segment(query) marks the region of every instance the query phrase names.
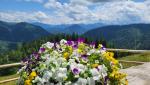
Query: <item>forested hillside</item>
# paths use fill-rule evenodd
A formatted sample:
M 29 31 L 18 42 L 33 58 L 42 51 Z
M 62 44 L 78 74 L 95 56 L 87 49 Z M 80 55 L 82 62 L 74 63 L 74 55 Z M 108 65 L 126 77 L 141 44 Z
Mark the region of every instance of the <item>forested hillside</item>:
M 95 29 L 89 31 L 84 34 L 84 36 L 88 37 L 92 37 L 93 39 L 93 40 L 97 39 L 101 39 L 99 38 L 104 37 L 108 43 L 109 42 L 110 42 L 114 44 L 116 48 L 120 48 L 137 49 L 150 49 L 150 24 L 133 24 L 129 25 L 114 25 L 102 27 Z
M 51 35 L 51 34 L 39 26 L 34 25 L 24 22 L 16 23 L 12 23 L 0 21 L 0 52 L 4 52 L 9 50 L 14 49 L 20 44 L 23 42 L 26 42 L 31 41 L 35 39 L 37 39 L 43 36 L 46 36 Z

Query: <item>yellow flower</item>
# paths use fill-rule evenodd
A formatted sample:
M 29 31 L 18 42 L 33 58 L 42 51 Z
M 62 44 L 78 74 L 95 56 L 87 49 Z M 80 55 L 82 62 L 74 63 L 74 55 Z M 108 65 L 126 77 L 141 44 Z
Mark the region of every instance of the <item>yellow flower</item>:
M 120 80 L 126 77 L 126 74 L 125 73 L 121 73 L 115 70 L 109 75 L 109 76 L 114 79 L 119 80 Z
M 80 53 L 81 55 L 82 51 L 81 49 L 77 49 L 78 53 Z
M 69 58 L 69 53 L 67 52 L 66 51 L 63 55 L 64 58 L 67 59 Z
M 99 64 L 92 64 L 92 68 L 95 68 L 99 66 Z
M 119 63 L 118 60 L 114 59 L 112 59 L 112 63 L 114 64 L 118 64 Z
M 66 77 L 62 79 L 64 80 L 65 81 L 69 78 Z
M 105 52 L 104 55 L 106 57 L 113 57 L 114 55 L 114 53 L 112 52 Z
M 98 49 L 102 48 L 103 46 L 104 45 L 100 44 L 98 45 Z
M 108 52 L 110 57 L 114 57 L 114 53 L 112 52 Z
M 103 55 L 105 56 L 103 57 L 109 58 L 110 56 L 109 57 L 109 52 L 105 52 Z
M 106 52 L 103 54 L 104 58 L 105 58 L 109 61 L 116 65 L 117 64 L 119 63 L 118 60 L 117 61 L 114 57 L 113 58 L 114 54 L 113 52 Z
M 78 46 L 79 49 L 84 49 L 85 48 L 85 44 L 84 43 L 80 43 Z
M 114 78 L 114 77 L 117 72 L 118 71 L 114 70 L 113 71 L 109 76 L 112 78 Z
M 31 80 L 27 79 L 27 81 L 26 79 L 24 85 L 32 85 Z
M 35 71 L 32 71 L 29 76 L 30 81 L 31 80 L 34 79 L 37 75 Z
M 68 48 L 70 53 L 74 52 L 73 51 L 73 49 L 70 45 Z
M 120 69 L 118 67 L 114 65 L 113 67 L 112 65 L 112 70 L 114 71 L 118 71 Z
M 126 78 L 125 83 L 125 85 L 128 85 L 128 80 Z

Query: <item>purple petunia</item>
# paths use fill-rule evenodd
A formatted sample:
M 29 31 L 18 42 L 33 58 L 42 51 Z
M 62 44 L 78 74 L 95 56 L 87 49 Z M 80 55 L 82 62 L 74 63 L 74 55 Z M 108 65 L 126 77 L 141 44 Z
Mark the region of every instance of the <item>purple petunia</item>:
M 71 46 L 73 43 L 70 39 L 68 42 L 67 40 L 67 44 Z
M 75 44 L 73 47 L 75 49 L 79 48 L 77 47 L 79 46 Z
M 107 48 L 103 47 L 100 49 L 106 51 L 106 49 Z
M 83 38 L 78 38 L 78 43 L 81 43 L 85 41 L 85 39 Z
M 88 56 L 86 55 L 81 55 L 81 57 L 83 60 L 87 60 Z
M 23 58 L 22 61 L 23 62 L 29 62 L 27 61 L 31 60 L 32 56 L 30 55 L 28 56 Z
M 108 80 L 109 80 L 108 76 L 106 76 L 104 80 L 104 85 L 107 85 Z
M 29 60 L 26 56 L 25 58 L 22 59 L 22 62 L 25 62 Z
M 47 49 L 44 48 L 40 48 L 39 52 L 42 53 Z
M 40 53 L 34 52 L 32 54 L 36 60 L 37 59 L 38 59 L 40 55 L 38 54 Z
M 95 45 L 95 42 L 93 42 L 89 45 L 93 45 L 91 46 Z
M 72 71 L 74 75 L 78 75 L 80 72 L 78 68 L 73 68 Z
M 91 42 L 93 43 L 90 43 L 90 45 L 93 49 L 95 46 L 95 42 Z

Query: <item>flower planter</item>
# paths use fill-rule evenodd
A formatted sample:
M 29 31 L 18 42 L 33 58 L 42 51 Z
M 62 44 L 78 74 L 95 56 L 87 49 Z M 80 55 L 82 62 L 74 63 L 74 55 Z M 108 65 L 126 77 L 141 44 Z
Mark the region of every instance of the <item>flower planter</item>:
M 41 46 L 39 52 L 31 54 L 31 55 L 23 60 L 23 62 L 27 64 L 18 71 L 20 75 L 20 79 L 18 80 L 18 84 L 23 85 L 127 85 L 128 83 L 126 79 L 126 74 L 118 72 L 120 71 L 121 66 L 117 60 L 113 58 L 114 54 L 111 52 L 107 52 L 105 48 L 100 44 L 99 44 L 98 48 L 95 48 L 95 44 L 88 44 L 84 43 L 82 39 L 80 39 L 77 41 L 67 41 L 63 39 L 60 42 L 56 43 L 47 42 Z

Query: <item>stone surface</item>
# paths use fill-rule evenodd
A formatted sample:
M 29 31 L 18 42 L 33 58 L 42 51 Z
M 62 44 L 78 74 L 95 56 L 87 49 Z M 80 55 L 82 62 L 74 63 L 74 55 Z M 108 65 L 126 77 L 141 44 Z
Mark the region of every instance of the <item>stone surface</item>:
M 145 63 L 145 64 L 137 66 L 131 67 L 126 69 L 122 69 L 121 72 L 127 73 L 128 77 L 127 75 L 128 82 L 129 80 L 129 85 L 150 85 L 150 63 Z

